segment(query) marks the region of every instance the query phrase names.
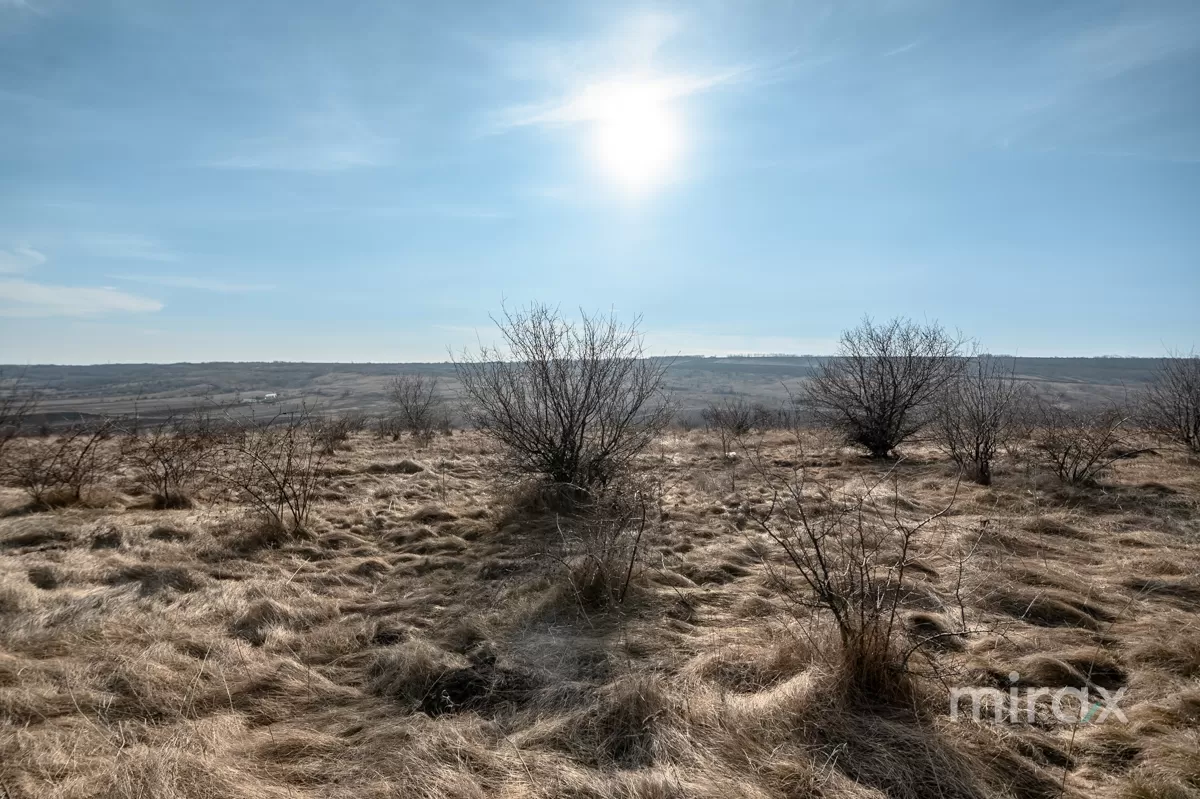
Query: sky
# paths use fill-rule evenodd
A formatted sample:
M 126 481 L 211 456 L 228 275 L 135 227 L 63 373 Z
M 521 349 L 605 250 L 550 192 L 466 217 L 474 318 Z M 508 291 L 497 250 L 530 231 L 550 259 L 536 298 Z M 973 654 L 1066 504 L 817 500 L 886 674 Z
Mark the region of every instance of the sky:
M 488 315 L 533 301 L 640 319 L 651 352 L 694 354 L 832 352 L 839 332 L 864 317 L 934 320 L 975 338 L 988 351 L 1024 355 L 1156 355 L 1200 346 L 1200 2 L 893 0 L 697 0 L 675 3 L 142 0 L 0 0 L 0 362 L 15 364 L 238 360 L 433 361 L 495 335 Z

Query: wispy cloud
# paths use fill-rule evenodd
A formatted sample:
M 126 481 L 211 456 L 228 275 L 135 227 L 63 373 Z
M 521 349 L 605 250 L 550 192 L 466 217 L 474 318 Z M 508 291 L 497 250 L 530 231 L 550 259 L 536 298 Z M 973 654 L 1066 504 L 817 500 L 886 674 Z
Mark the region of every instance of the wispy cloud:
M 386 162 L 369 148 L 358 148 L 345 144 L 334 144 L 327 146 L 296 147 L 274 140 L 261 140 L 248 144 L 249 152 L 209 161 L 205 165 L 215 169 L 315 172 L 335 172 L 358 168 L 377 166 Z
M 687 69 L 662 69 L 659 63 L 661 52 L 683 27 L 680 17 L 658 13 L 638 14 L 596 38 L 585 41 L 557 41 L 486 43 L 482 45 L 499 65 L 501 74 L 515 81 L 536 84 L 544 99 L 509 105 L 490 115 L 483 133 L 497 133 L 528 126 L 558 126 L 598 120 L 611 108 L 614 93 L 628 94 L 634 88 L 647 102 L 665 104 L 744 79 L 753 69 L 745 66 Z
M 363 116 L 339 101 L 329 101 L 317 110 L 281 120 L 279 132 L 244 140 L 235 145 L 236 152 L 207 161 L 204 166 L 221 169 L 310 172 L 321 173 L 380 166 L 391 162 L 391 140 L 376 134 Z
M 155 312 L 163 309 L 163 304 L 157 300 L 123 292 L 109 287 L 86 287 L 42 284 L 19 279 L 0 279 L 0 316 L 24 318 L 43 317 L 82 317 L 121 313 L 134 313 Z
M 1155 13 L 1149 10 L 1129 14 L 1115 22 L 1090 28 L 1080 33 L 1067 43 L 1067 55 L 1078 65 L 1095 77 L 1109 78 L 1165 60 L 1200 47 L 1200 38 L 1197 34 L 1197 27 L 1200 23 L 1200 7 L 1193 6 L 1179 11 Z
M 887 58 L 897 56 L 911 51 L 921 46 L 925 40 L 918 39 L 884 52 L 881 57 Z
M 562 125 L 603 119 L 610 113 L 614 95 L 623 95 L 634 89 L 648 104 L 666 104 L 732 82 L 745 73 L 743 67 L 707 75 L 676 75 L 653 77 L 631 75 L 589 83 L 563 97 L 549 102 L 514 106 L 502 111 L 494 121 L 498 130 L 534 125 Z
M 448 203 L 419 204 L 387 206 L 345 207 L 314 209 L 319 212 L 352 214 L 362 216 L 385 217 L 435 217 L 462 220 L 489 221 L 511 218 L 510 212 L 485 206 L 463 205 Z
M 80 245 L 84 252 L 91 256 L 103 258 L 165 262 L 173 262 L 179 260 L 178 255 L 155 240 L 139 235 L 103 233 L 101 234 L 88 234 L 81 237 Z
M 222 293 L 244 293 L 268 291 L 277 288 L 272 284 L 256 284 L 231 282 L 191 276 L 174 275 L 126 274 L 112 274 L 105 276 L 110 279 L 173 288 L 192 289 Z
M 20 244 L 8 250 L 0 250 L 0 274 L 20 273 L 41 265 L 47 261 L 46 255 L 26 244 Z

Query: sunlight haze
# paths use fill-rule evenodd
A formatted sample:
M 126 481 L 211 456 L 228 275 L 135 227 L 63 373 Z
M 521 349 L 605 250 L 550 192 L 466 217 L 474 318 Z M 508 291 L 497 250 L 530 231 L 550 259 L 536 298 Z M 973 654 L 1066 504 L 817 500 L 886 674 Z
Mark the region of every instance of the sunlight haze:
M 1200 162 L 1200 6 L 1190 1 L 1010 4 L 913 0 L 895 2 L 515 3 L 383 3 L 9 0 L 0 11 L 0 363 L 239 359 L 428 361 L 490 334 L 489 312 L 532 301 L 644 316 L 648 345 L 662 353 L 829 352 L 840 331 L 864 314 L 932 319 L 973 333 L 987 349 L 1030 355 L 1154 355 L 1198 345 Z

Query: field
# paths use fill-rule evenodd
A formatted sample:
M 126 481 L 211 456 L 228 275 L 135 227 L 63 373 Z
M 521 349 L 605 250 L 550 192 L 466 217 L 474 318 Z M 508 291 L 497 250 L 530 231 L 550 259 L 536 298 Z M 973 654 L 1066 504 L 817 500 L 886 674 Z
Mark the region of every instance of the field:
M 458 386 L 452 364 L 211 363 L 203 364 L 128 364 L 81 366 L 0 366 L 0 378 L 11 380 L 19 375 L 26 385 L 37 387 L 42 395 L 40 409 L 52 421 L 92 414 L 116 416 L 138 413 L 151 416 L 171 410 L 219 406 L 249 411 L 242 403 L 273 392 L 288 410 L 305 403 L 332 412 L 362 411 L 373 415 L 386 410 L 388 381 L 401 374 L 423 373 L 438 377 L 444 394 L 457 397 Z M 681 357 L 673 360 L 666 382 L 682 414 L 694 417 L 713 400 L 735 394 L 771 405 L 783 404 L 820 360 L 812 357 Z M 1146 358 L 1015 358 L 1013 371 L 1039 394 L 1074 404 L 1122 401 L 1130 390 L 1144 385 L 1158 360 Z
M 121 471 L 94 488 L 85 506 L 26 513 L 21 491 L 0 494 L 0 797 L 20 797 L 629 797 L 1042 797 L 1063 796 L 1200 797 L 1200 463 L 1164 448 L 1119 461 L 1097 487 L 1066 488 L 1019 450 L 998 464 L 991 488 L 957 482 L 952 465 L 930 448 L 909 447 L 899 464 L 875 464 L 817 432 L 757 436 L 730 458 L 704 431 L 669 432 L 637 461 L 638 512 L 613 522 L 641 555 L 629 573 L 615 575 L 625 601 L 594 594 L 580 537 L 592 521 L 553 513 L 543 498 L 507 479 L 492 445 L 476 433 L 457 432 L 422 446 L 357 434 L 325 461 L 308 537 L 280 542 L 261 535 L 261 522 L 217 483 L 199 491 L 194 509 L 153 510 Z M 896 640 L 914 649 L 905 674 L 887 677 L 895 697 L 858 692 L 827 612 L 812 603 L 777 540 L 771 499 L 803 473 L 803 498 L 817 516 L 871 487 L 882 518 L 906 529 L 928 519 L 913 539 Z M 1044 688 L 1120 692 L 1119 710 L 1064 724 L 1041 708 L 1031 722 L 951 717 L 949 692 L 960 687 L 994 688 L 996 696 Z

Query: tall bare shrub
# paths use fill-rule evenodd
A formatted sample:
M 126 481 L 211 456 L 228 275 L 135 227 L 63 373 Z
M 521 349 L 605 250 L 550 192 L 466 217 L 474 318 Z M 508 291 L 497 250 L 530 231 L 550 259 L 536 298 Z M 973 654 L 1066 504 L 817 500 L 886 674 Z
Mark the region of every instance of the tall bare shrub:
M 1187 355 L 1173 354 L 1162 361 L 1156 370 L 1151 382 L 1138 399 L 1138 414 L 1143 425 L 1153 433 L 1182 445 L 1194 453 L 1200 453 L 1200 356 L 1193 352 Z
M 523 473 L 542 475 L 553 482 L 585 490 L 606 485 L 665 428 L 672 414 L 662 388 L 668 360 L 646 358 L 637 320 L 624 326 L 613 316 L 583 315 L 578 323 L 564 319 L 556 308 L 534 304 L 526 310 L 505 313 L 496 323 L 504 343 L 500 348 L 483 347 L 476 353 L 466 353 L 454 364 L 470 404 L 469 415 L 477 427 L 500 443 L 514 466 Z
M 992 478 L 991 464 L 1000 448 L 1006 446 L 1015 432 L 1015 422 L 1027 395 L 1022 384 L 1015 377 L 1012 364 L 989 355 L 982 355 L 971 360 L 962 373 L 948 384 L 937 405 L 934 427 L 941 447 L 962 469 L 967 478 L 981 485 L 990 485 Z
M 427 438 L 447 421 L 447 416 L 444 397 L 439 393 L 439 379 L 435 376 L 417 373 L 400 375 L 389 383 L 388 397 L 395 409 L 391 418 L 392 430 L 407 432 L 414 436 Z
M 965 363 L 963 356 L 964 340 L 959 336 L 950 334 L 936 323 L 920 324 L 900 318 L 879 325 L 865 317 L 860 325 L 843 333 L 835 356 L 822 361 L 816 376 L 804 384 L 807 396 L 819 418 L 838 429 L 849 442 L 865 447 L 873 458 L 887 458 L 896 447 L 922 429 L 931 419 L 933 402 L 961 372 Z

